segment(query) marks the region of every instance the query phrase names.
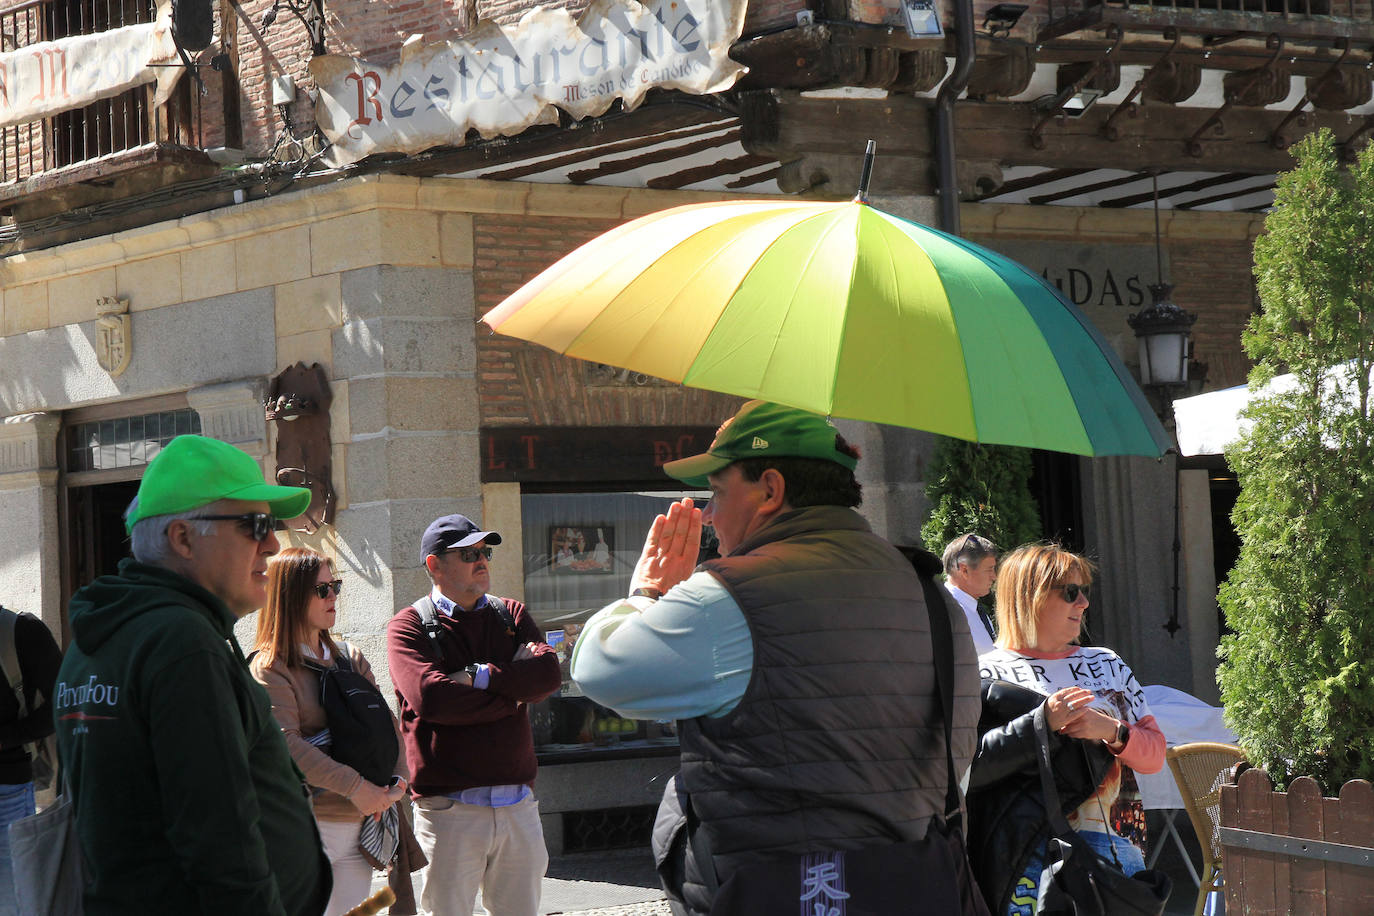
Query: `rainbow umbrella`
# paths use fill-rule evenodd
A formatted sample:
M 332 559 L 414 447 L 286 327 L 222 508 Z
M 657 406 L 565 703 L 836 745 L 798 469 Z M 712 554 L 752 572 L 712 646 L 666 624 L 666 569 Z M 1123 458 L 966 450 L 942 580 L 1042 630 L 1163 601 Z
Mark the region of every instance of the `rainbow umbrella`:
M 861 197 L 849 203 L 748 200 L 691 205 L 654 213 L 613 229 L 576 250 L 527 283 L 482 319 L 495 330 L 578 358 L 618 366 L 691 386 L 800 407 L 826 415 L 910 427 L 979 442 L 1007 444 L 1089 455 L 1160 455 L 1172 444 L 1137 385 L 1109 344 L 1080 311 L 1039 275 L 995 252 L 871 207 Z

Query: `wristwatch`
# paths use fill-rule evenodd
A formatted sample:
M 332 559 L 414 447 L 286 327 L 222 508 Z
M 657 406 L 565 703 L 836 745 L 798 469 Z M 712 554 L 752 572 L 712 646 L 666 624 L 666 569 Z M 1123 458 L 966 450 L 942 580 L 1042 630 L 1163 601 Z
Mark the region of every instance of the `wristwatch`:
M 631 591 L 629 597 L 646 597 L 653 601 L 659 600 L 662 596 L 662 592 L 655 588 L 649 587 L 638 587 Z
M 463 669 L 468 676 L 475 681 L 475 678 L 481 667 L 479 664 L 474 663 L 468 665 Z
M 1130 730 L 1129 726 L 1124 722 L 1119 721 L 1118 726 L 1113 744 L 1123 746 L 1129 741 Z

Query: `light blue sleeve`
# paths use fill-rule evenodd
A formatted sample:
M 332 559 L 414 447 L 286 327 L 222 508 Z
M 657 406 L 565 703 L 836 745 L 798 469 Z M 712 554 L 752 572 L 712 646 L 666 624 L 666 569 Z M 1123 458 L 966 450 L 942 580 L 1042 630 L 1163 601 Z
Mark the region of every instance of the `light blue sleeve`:
M 570 673 L 584 695 L 628 718 L 663 720 L 725 715 L 735 708 L 747 688 L 752 671 L 753 649 L 748 623 L 732 596 L 718 580 L 706 573 L 696 573 L 654 603 L 642 598 L 625 599 L 601 609 L 584 626 L 574 646 Z

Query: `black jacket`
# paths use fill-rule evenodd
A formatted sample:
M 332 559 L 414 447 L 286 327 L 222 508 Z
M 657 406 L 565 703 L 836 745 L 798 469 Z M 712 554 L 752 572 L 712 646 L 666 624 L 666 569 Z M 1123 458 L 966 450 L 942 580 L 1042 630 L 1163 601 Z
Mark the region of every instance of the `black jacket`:
M 52 734 L 54 730 L 53 709 L 51 703 L 57 672 L 63 656 L 47 626 L 38 617 L 21 612 L 17 617 L 14 630 L 15 645 L 28 714 L 20 718 L 18 699 L 10 688 L 7 671 L 0 686 L 0 785 L 21 785 L 32 780 L 31 760 L 25 745 Z
M 979 747 L 972 766 L 967 796 L 968 822 L 968 851 L 973 872 L 993 915 L 1006 913 L 1017 879 L 1023 874 L 1031 857 L 1045 847 L 1049 834 L 1036 759 L 1036 736 L 1032 717 L 1045 700 L 1045 695 L 1005 681 L 984 679 L 982 683 L 982 714 L 979 724 Z M 1113 757 L 1102 744 L 1064 737 L 1052 732 L 1050 737 L 1052 770 L 1066 817 L 1088 799 L 1104 777 Z
M 303 780 L 293 764 L 264 689 L 253 680 L 232 632 L 234 616 L 220 599 L 200 585 L 170 571 L 124 559 L 117 575 L 100 577 L 74 594 L 69 605 L 73 639 L 60 668 L 54 696 L 59 751 L 70 778 L 86 879 L 84 900 L 86 916 L 123 916 L 128 913 L 217 916 L 315 916 L 326 909 L 332 880 Z

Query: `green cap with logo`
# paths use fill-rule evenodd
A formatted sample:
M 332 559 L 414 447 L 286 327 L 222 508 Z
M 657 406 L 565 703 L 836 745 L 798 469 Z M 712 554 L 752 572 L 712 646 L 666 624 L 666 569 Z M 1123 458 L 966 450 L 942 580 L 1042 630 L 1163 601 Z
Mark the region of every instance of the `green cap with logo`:
M 312 492 L 305 488 L 266 484 L 260 464 L 247 453 L 223 441 L 197 435 L 182 435 L 175 438 L 154 457 L 145 470 L 138 490 L 136 507 L 126 517 L 126 530 L 131 531 L 135 523 L 144 518 L 186 512 L 225 499 L 269 503 L 271 514 L 280 519 L 296 518 L 308 508 Z
M 811 412 L 761 400 L 750 400 L 720 428 L 706 453 L 669 462 L 663 466 L 666 473 L 692 487 L 708 487 L 708 476 L 739 460 L 758 457 L 779 458 L 807 458 L 831 461 L 853 471 L 858 459 L 839 450 L 836 442 L 837 430 L 825 417 Z

